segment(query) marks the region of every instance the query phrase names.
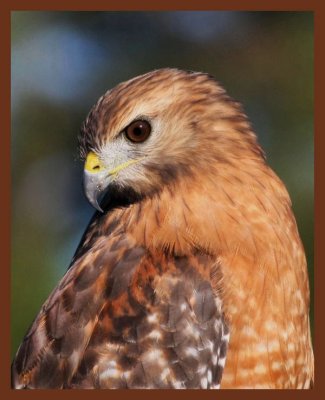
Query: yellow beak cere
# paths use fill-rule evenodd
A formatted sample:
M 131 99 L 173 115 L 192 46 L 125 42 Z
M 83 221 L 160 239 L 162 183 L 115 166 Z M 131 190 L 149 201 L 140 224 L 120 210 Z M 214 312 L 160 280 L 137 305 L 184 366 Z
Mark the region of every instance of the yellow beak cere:
M 104 167 L 101 163 L 98 156 L 93 152 L 89 152 L 86 159 L 84 169 L 89 172 L 92 173 L 96 173 L 101 172 L 104 168 Z

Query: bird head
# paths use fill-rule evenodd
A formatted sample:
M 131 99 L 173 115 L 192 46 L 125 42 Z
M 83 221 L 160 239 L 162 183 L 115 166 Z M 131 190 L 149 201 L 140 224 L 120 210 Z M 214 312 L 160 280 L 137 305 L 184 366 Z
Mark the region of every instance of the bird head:
M 107 192 L 120 197 L 129 202 L 133 202 L 158 192 L 164 187 L 176 185 L 179 177 L 193 179 L 194 175 L 203 171 L 215 171 L 217 164 L 231 161 L 240 150 L 241 157 L 261 157 L 261 152 L 256 142 L 255 136 L 251 131 L 247 119 L 241 111 L 240 106 L 229 98 L 222 87 L 209 75 L 203 73 L 187 72 L 174 69 L 161 69 L 143 75 L 120 84 L 103 95 L 92 109 L 82 127 L 79 142 L 81 157 L 85 159 L 84 170 L 84 186 L 86 197 L 95 208 L 102 211 L 97 201 L 102 194 Z

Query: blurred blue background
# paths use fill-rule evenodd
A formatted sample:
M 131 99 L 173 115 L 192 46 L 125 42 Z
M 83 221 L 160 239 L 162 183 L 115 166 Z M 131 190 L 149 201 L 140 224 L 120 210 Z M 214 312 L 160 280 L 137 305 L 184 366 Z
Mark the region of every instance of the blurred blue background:
M 12 181 L 12 303 L 11 311 L 12 353 L 16 351 L 20 341 L 42 304 L 65 271 L 93 211 L 82 193 L 82 166 L 77 157 L 76 140 L 80 125 L 90 108 L 105 91 L 122 81 L 156 68 L 175 67 L 207 72 L 215 76 L 224 86 L 230 95 L 242 103 L 268 156 L 268 161 L 285 183 L 291 195 L 300 232 L 307 254 L 312 290 L 313 286 L 313 24 L 313 14 L 309 12 L 28 12 L 12 12 L 12 135 L 11 139 Z

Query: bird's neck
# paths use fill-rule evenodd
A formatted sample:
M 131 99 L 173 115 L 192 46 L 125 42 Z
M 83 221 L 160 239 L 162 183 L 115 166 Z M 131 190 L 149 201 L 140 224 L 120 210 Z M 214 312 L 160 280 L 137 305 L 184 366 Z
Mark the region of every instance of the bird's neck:
M 291 210 L 291 206 L 288 194 L 281 181 L 264 163 L 253 160 L 247 160 L 238 167 L 226 165 L 221 165 L 205 175 L 191 176 L 187 179 L 183 179 L 153 196 L 131 206 L 124 211 L 125 219 L 128 225 L 127 229 L 136 239 L 138 243 L 143 245 L 147 248 L 155 250 L 160 249 L 179 256 L 185 255 L 196 249 L 200 250 L 217 257 L 224 257 L 228 254 L 241 253 L 248 257 L 254 258 L 258 255 L 263 258 L 268 257 L 275 250 L 270 247 L 270 238 L 274 244 L 280 242 L 285 234 L 282 229 L 283 224 L 287 223 L 294 234 L 294 238 L 299 241 L 296 225 Z M 285 217 L 289 220 L 284 222 Z

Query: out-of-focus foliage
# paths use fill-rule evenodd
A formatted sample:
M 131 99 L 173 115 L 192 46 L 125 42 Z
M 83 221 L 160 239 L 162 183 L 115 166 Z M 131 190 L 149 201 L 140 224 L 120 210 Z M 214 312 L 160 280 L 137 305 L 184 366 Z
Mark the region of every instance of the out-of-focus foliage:
M 65 271 L 93 211 L 84 198 L 82 191 L 82 166 L 77 157 L 76 138 L 82 121 L 91 106 L 101 94 L 121 81 L 156 68 L 173 67 L 207 72 L 214 75 L 225 87 L 230 95 L 243 103 L 268 157 L 269 162 L 286 184 L 291 196 L 301 236 L 306 249 L 312 288 L 313 274 L 313 13 L 307 12 L 189 12 L 12 12 L 12 19 L 12 292 L 12 351 L 14 352 L 41 305 Z

